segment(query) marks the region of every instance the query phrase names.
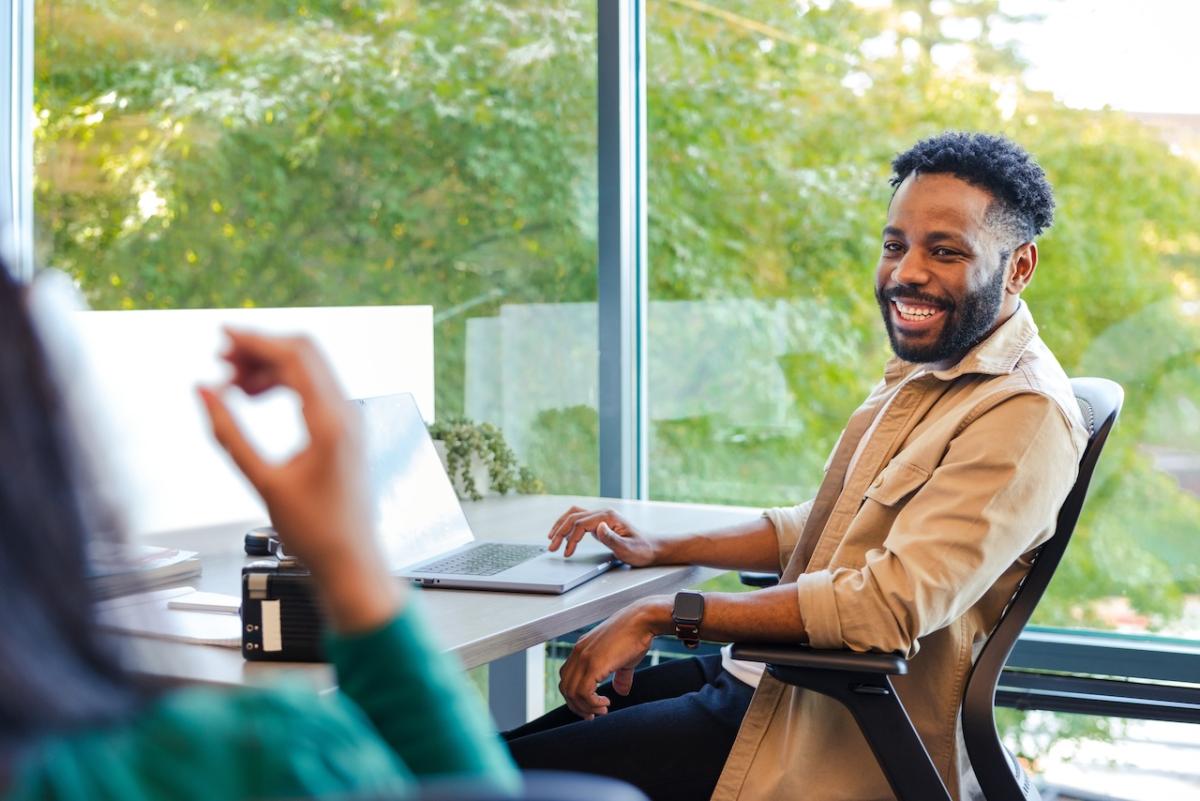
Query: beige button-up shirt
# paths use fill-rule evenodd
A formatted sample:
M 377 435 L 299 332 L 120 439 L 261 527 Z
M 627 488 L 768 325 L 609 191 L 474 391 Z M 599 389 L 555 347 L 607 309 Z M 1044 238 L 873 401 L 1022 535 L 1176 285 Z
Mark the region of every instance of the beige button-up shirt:
M 909 673 L 893 681 L 939 773 L 955 799 L 975 798 L 978 789 L 962 744 L 959 711 L 964 682 L 979 649 L 1027 569 L 1031 552 L 1051 536 L 1058 509 L 1074 480 L 1087 435 L 1068 378 L 1040 337 L 1026 305 L 950 368 L 929 372 L 897 358 L 888 363 L 883 379 L 849 421 L 831 457 L 816 499 L 799 506 L 766 511 L 777 533 L 784 582 L 792 582 L 812 647 L 900 653 L 911 659 Z M 849 712 L 833 699 L 764 676 L 753 698 L 712 800 L 871 801 L 895 797 Z

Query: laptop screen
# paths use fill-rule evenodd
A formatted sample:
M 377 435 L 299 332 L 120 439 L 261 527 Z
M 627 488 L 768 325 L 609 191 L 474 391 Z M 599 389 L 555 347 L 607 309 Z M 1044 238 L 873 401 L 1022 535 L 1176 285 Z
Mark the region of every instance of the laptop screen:
M 369 470 L 376 509 L 376 527 L 389 569 L 395 571 L 472 541 L 473 537 L 456 495 L 443 467 L 412 395 L 403 393 L 353 401 L 361 410 Z

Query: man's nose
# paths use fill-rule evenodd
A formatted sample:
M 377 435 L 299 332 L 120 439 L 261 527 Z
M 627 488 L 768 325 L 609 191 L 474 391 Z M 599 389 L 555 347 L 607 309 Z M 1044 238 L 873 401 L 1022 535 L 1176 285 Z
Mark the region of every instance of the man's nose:
M 922 285 L 927 283 L 929 275 L 922 257 L 911 249 L 897 262 L 893 270 L 892 278 L 897 284 L 908 285 Z

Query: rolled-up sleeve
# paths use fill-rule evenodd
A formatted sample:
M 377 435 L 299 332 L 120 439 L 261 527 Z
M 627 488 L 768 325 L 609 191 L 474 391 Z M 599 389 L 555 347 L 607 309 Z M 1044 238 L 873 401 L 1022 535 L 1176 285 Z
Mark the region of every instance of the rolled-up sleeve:
M 833 567 L 800 576 L 795 585 L 810 644 L 819 648 L 843 648 L 916 654 L 918 638 L 944 627 L 967 611 L 1021 555 L 1049 536 L 1058 509 L 1075 479 L 1082 436 L 1052 398 L 1026 392 L 1009 398 L 980 415 L 952 440 L 942 462 L 908 499 L 867 499 L 847 536 L 856 536 L 854 526 L 869 525 L 870 515 L 877 515 L 881 525 L 892 520 L 881 547 L 868 549 L 860 567 Z M 868 508 L 877 502 L 899 506 L 890 516 L 886 509 Z
M 812 500 L 790 507 L 777 507 L 764 510 L 763 514 L 772 524 L 776 535 L 779 561 L 781 571 L 785 568 L 798 542 L 801 533 L 807 521 L 813 502 Z

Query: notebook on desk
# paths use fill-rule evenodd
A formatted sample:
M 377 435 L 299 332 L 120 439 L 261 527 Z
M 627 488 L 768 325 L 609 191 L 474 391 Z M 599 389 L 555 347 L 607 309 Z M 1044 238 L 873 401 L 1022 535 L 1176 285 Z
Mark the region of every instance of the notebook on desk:
M 98 597 L 106 598 L 174 583 L 199 575 L 201 571 L 201 563 L 197 552 L 153 545 L 98 542 L 89 542 L 88 579 L 91 589 Z
M 196 644 L 216 645 L 241 648 L 241 619 L 236 615 L 176 609 L 170 607 L 171 600 L 197 594 L 193 587 L 175 587 L 119 597 L 100 602 L 96 606 L 98 622 L 104 628 L 114 631 Z
M 428 587 L 515 591 L 560 594 L 604 572 L 617 562 L 609 551 L 598 544 L 584 541 L 569 560 L 538 543 L 546 534 L 530 531 L 527 543 L 476 541 L 412 396 L 404 393 L 354 401 L 362 413 L 371 480 L 376 499 L 376 526 L 391 571 Z

